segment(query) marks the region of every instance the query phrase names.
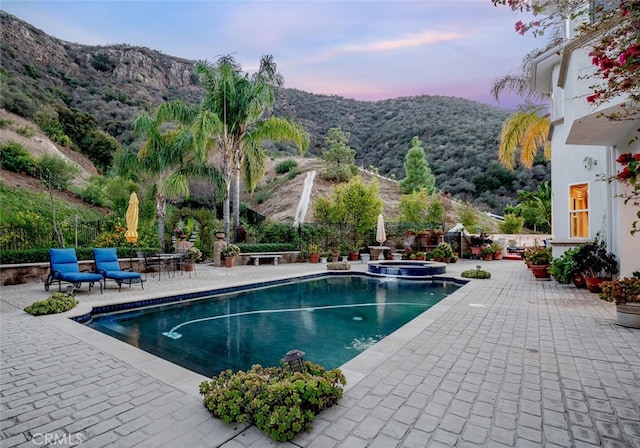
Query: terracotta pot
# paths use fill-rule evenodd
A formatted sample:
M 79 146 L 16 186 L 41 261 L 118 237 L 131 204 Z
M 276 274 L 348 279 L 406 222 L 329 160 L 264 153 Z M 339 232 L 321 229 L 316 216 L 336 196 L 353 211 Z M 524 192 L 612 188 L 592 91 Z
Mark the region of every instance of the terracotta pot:
M 229 268 L 233 267 L 235 262 L 235 257 L 224 257 L 226 267 Z
M 578 288 L 586 288 L 586 283 L 584 277 L 581 273 L 579 273 L 574 276 L 572 280 L 574 285 Z
M 601 292 L 601 285 L 606 279 L 598 277 L 588 277 L 584 277 L 586 284 L 586 286 L 589 291 L 593 293 L 597 293 Z
M 318 253 L 313 253 L 309 254 L 309 261 L 312 263 L 317 263 L 319 262 L 320 254 Z
M 501 260 L 503 257 L 503 252 L 501 251 L 496 251 L 493 255 L 493 259 L 496 260 Z
M 551 276 L 548 270 L 548 269 L 551 265 L 550 264 L 540 265 L 535 265 L 531 264 L 530 267 L 533 274 L 536 279 L 537 280 L 541 280 L 543 281 L 550 280 Z
M 493 259 L 493 255 L 492 253 L 488 253 L 483 256 L 483 260 L 486 261 L 491 261 Z
M 195 262 L 192 260 L 187 260 L 184 266 L 184 270 L 187 271 L 194 271 L 195 266 Z
M 356 251 L 352 251 L 348 253 L 348 260 L 351 261 L 357 261 L 359 253 Z
M 640 328 L 640 303 L 628 303 L 623 305 L 616 305 L 616 324 L 627 327 L 634 328 Z

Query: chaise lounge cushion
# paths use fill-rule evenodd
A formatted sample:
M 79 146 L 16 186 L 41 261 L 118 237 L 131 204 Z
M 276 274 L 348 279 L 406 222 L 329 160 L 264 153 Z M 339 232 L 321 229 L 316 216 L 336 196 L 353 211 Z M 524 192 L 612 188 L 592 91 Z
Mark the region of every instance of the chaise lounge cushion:
M 142 283 L 140 273 L 121 269 L 115 248 L 95 248 L 93 251 L 96 269 L 100 275 L 104 276 L 105 279 L 111 279 L 117 282 L 120 287 L 122 282 L 129 283 Z

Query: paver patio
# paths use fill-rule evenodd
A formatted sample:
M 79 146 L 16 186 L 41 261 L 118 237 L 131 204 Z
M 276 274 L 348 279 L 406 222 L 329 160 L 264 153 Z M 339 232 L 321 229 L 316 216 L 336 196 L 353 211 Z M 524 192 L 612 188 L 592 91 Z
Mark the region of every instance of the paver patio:
M 343 400 L 317 417 L 312 433 L 303 433 L 282 446 L 319 447 L 585 447 L 640 447 L 640 331 L 615 325 L 615 306 L 598 299 L 597 295 L 553 282 L 537 282 L 521 262 L 507 260 L 487 262 L 462 260 L 448 268 L 450 276 L 480 264 L 492 273 L 492 280 L 474 280 L 413 321 L 342 367 L 349 381 Z M 64 446 L 101 447 L 264 447 L 277 445 L 255 428 L 244 425 L 226 425 L 208 414 L 196 389 L 202 377 L 58 315 L 35 318 L 21 311 L 24 306 L 48 296 L 40 284 L 1 287 L 0 315 L 1 335 L 0 447 Z M 137 300 L 147 297 L 254 282 L 325 270 L 323 265 L 283 264 L 276 266 L 237 266 L 232 269 L 198 266 L 198 277 L 177 276 L 170 281 L 149 279 L 144 290 L 111 287 L 101 296 L 98 290 L 77 293 L 81 304 L 73 313 L 89 310 L 92 305 Z M 363 270 L 366 266 L 354 263 L 353 269 Z

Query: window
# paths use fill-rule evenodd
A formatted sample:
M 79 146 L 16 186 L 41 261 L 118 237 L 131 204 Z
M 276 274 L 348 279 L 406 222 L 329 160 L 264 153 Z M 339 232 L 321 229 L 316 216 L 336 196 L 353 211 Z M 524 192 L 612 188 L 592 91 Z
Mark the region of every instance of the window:
M 587 238 L 589 235 L 589 198 L 588 183 L 569 185 L 569 214 L 570 236 L 572 238 Z

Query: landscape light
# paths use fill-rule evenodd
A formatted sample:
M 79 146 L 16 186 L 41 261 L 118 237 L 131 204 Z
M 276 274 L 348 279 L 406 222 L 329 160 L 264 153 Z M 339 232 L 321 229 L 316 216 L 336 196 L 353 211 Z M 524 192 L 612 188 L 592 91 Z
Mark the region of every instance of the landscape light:
M 304 368 L 303 358 L 305 354 L 303 351 L 296 349 L 287 352 L 284 361 L 287 362 L 293 372 L 303 372 Z

